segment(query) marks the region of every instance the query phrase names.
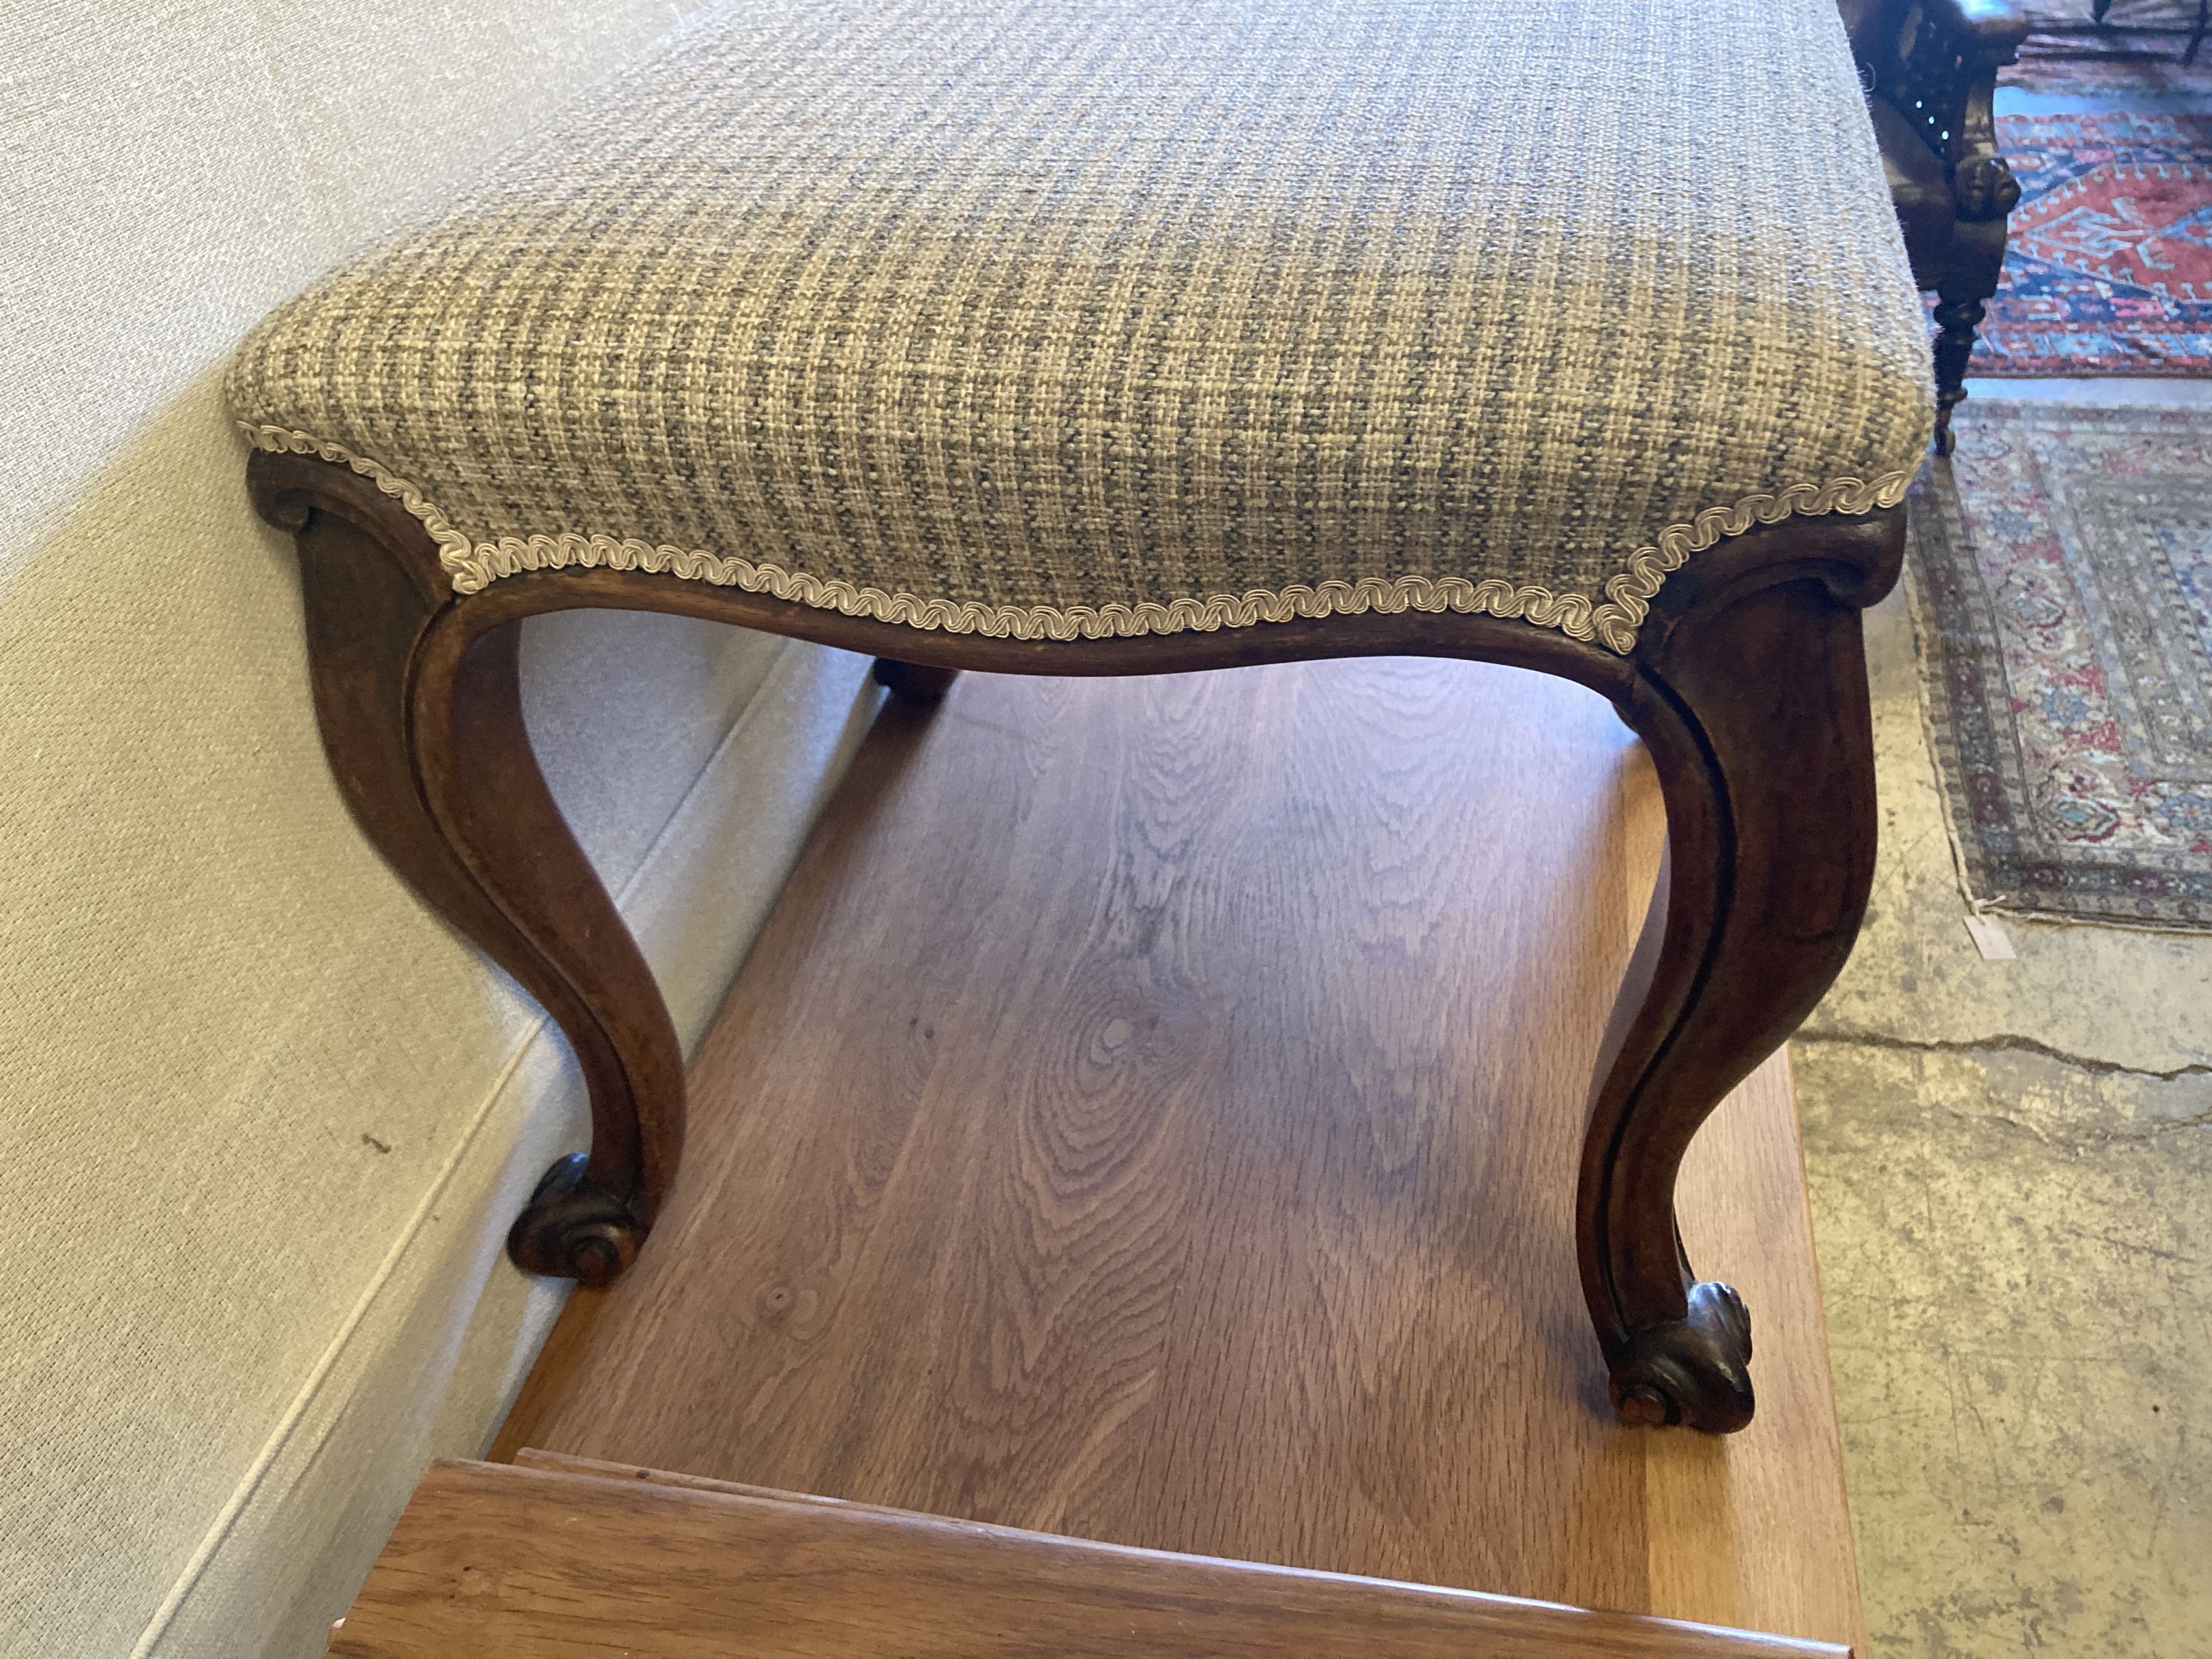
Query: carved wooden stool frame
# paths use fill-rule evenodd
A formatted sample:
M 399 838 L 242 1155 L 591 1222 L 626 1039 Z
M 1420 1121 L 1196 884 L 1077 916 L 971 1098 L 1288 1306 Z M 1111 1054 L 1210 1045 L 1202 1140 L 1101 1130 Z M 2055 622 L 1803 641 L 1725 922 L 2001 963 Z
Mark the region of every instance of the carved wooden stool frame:
M 1859 611 L 1889 590 L 1901 562 L 1904 512 L 1790 519 L 1716 543 L 1669 578 L 1627 656 L 1524 623 L 1474 614 L 1374 614 L 1093 641 L 1022 641 L 916 629 L 665 574 L 597 568 L 521 573 L 458 597 L 428 532 L 397 501 L 344 465 L 298 454 L 255 453 L 248 477 L 258 511 L 296 538 L 318 720 L 337 781 L 363 831 L 428 904 L 512 973 L 556 1020 L 573 1046 L 591 1092 L 592 1146 L 550 1170 L 510 1235 L 509 1253 L 526 1270 L 603 1285 L 628 1267 L 669 1193 L 683 1143 L 684 1060 L 652 973 L 545 787 L 526 733 L 518 687 L 518 623 L 532 614 L 589 606 L 657 611 L 717 620 L 870 653 L 896 695 L 934 697 L 961 672 L 1133 676 L 1340 656 L 1422 655 L 1492 661 L 1562 676 L 1605 695 L 1650 750 L 1663 791 L 1668 846 L 1650 909 L 1599 1057 L 1582 1163 L 1577 1230 L 1582 1279 L 1619 1410 L 1629 1421 L 1732 1431 L 1752 1418 L 1749 1317 L 1733 1289 L 1695 1278 L 1675 1231 L 1674 1191 L 1680 1159 L 1705 1116 L 1801 1023 L 1842 966 L 1857 934 L 1876 844 L 1872 753 Z

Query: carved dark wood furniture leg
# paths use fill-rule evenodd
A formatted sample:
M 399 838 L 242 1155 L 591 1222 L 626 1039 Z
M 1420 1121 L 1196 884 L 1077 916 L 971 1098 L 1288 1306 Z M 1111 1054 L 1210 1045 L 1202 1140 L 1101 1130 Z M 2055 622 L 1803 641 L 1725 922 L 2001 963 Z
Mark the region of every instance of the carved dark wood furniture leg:
M 567 1035 L 591 1091 L 592 1151 L 556 1163 L 509 1235 L 510 1253 L 526 1270 L 605 1284 L 629 1265 L 660 1205 L 680 1155 L 683 1127 L 683 1055 L 650 970 L 544 786 L 523 726 L 517 677 L 518 626 L 510 622 L 478 632 L 483 610 L 458 605 L 429 537 L 388 496 L 351 471 L 293 456 L 254 455 L 249 481 L 263 516 L 294 533 L 299 548 L 314 698 L 325 746 L 345 800 L 363 831 L 428 904 L 520 981 Z
M 1933 347 L 1938 411 L 1935 443 L 1937 454 L 1951 454 L 1954 444 L 1950 424 L 1953 410 L 1967 397 L 1964 383 L 1987 301 L 1995 295 L 2002 277 L 2009 210 L 2019 202 L 2020 187 L 2004 161 L 1991 151 L 1961 167 L 1954 183 L 1961 204 L 1946 269 L 1937 288 L 1938 301 L 1932 314 L 1939 330 Z
M 1752 1417 L 1749 1316 L 1732 1288 L 1697 1279 L 1680 1246 L 1672 1204 L 1675 1173 L 1692 1138 L 1710 1111 L 1802 1022 L 1840 969 L 1856 938 L 1871 881 L 1876 833 L 1873 759 L 1858 610 L 1888 591 L 1902 561 L 1902 517 L 1796 529 L 1796 558 L 1746 562 L 1746 542 L 1723 543 L 1663 591 L 1638 642 L 1636 683 L 1620 706 L 1654 756 L 1666 803 L 1669 847 L 1645 934 L 1626 982 L 1595 1085 L 1578 1207 L 1584 1291 L 1611 1368 L 1613 1400 L 1628 1420 L 1732 1431 Z
M 1955 440 L 1951 427 L 1952 412 L 1967 396 L 1964 383 L 1979 325 L 1985 315 L 1987 294 L 1975 292 L 1979 283 L 1960 281 L 1942 290 L 1932 316 L 1938 331 L 1933 349 L 1939 400 L 1939 417 L 1934 441 L 1937 455 L 1953 453 Z

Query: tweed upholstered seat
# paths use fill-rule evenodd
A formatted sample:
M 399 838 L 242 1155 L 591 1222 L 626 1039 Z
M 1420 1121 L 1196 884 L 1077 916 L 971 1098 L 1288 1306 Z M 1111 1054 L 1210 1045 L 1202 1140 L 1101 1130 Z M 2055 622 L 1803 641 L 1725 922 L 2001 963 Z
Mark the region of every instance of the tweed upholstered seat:
M 228 395 L 254 443 L 351 461 L 424 520 L 462 593 L 525 570 L 596 564 L 658 570 L 925 628 L 1058 639 L 1204 629 L 1369 609 L 1487 611 L 1626 649 L 1667 572 L 1717 538 L 1790 513 L 1863 512 L 1899 501 L 1929 437 L 1930 392 L 1921 315 L 1834 0 L 722 0 L 595 88 L 450 208 L 342 268 L 264 323 L 236 360 Z

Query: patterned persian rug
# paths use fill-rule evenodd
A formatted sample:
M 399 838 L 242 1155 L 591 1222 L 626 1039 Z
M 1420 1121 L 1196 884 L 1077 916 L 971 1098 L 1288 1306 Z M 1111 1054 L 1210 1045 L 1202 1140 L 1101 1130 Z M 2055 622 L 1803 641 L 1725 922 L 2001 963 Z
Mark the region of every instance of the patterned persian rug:
M 2000 141 L 2022 186 L 2022 201 L 2012 216 L 2005 273 L 1976 349 L 1972 372 L 1978 375 L 2212 374 L 2212 108 L 2172 112 L 1999 116 Z
M 2212 410 L 2084 407 L 1977 401 L 1962 407 L 1957 455 L 1925 471 L 1911 500 L 1911 562 L 1928 721 L 1969 897 L 2021 914 L 2143 927 L 2212 931 Z

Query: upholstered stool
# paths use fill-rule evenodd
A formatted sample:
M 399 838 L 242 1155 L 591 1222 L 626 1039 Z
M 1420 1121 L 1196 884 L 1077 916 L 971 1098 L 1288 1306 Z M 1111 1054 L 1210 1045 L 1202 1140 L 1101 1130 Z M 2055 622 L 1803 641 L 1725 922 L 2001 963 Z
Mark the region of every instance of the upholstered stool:
M 264 323 L 229 380 L 261 511 L 297 534 L 319 719 L 335 771 L 363 829 L 424 898 L 538 995 L 572 1041 L 592 1093 L 592 1148 L 550 1172 L 510 1243 L 524 1267 L 601 1283 L 631 1260 L 676 1174 L 684 1062 L 651 975 L 549 796 L 527 745 L 516 692 L 518 619 L 580 605 L 682 611 L 874 653 L 893 688 L 928 696 L 957 671 L 1130 675 L 1358 653 L 1485 658 L 1569 677 L 1610 697 L 1657 761 L 1670 856 L 1595 1081 L 1579 1205 L 1584 1288 L 1624 1415 L 1726 1431 L 1749 1420 L 1749 1323 L 1735 1292 L 1690 1273 L 1672 1218 L 1675 1168 L 1700 1121 L 1808 1012 L 1850 949 L 1869 883 L 1875 826 L 1858 611 L 1894 580 L 1905 489 L 1929 440 L 1932 398 L 1920 312 L 1834 0 L 731 0 L 709 6 L 501 161 L 459 202 L 350 262 Z

